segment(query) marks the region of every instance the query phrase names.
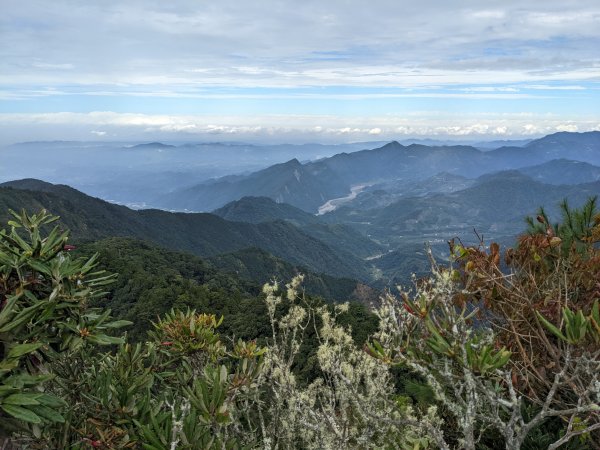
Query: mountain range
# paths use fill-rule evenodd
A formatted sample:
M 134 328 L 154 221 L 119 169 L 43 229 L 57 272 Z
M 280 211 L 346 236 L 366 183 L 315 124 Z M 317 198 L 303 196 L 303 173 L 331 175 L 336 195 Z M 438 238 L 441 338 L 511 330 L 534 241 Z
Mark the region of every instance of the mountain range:
M 37 211 L 43 208 L 61 217 L 61 224 L 70 230 L 75 241 L 90 241 L 116 236 L 143 239 L 173 250 L 184 251 L 203 257 L 232 252 L 250 247 L 260 248 L 293 264 L 330 275 L 363 279 L 369 278 L 368 271 L 360 258 L 337 248 L 333 248 L 309 235 L 284 220 L 277 220 L 255 224 L 251 223 L 227 221 L 216 215 L 207 213 L 197 214 L 174 213 L 158 210 L 143 210 L 137 211 L 88 196 L 67 186 L 50 184 L 37 180 L 28 179 L 0 184 L 0 220 L 8 219 L 7 211 L 25 209 L 29 211 Z
M 473 179 L 487 173 L 525 168 L 563 159 L 583 162 L 596 165 L 600 164 L 600 132 L 576 133 L 559 132 L 530 142 L 522 146 L 507 146 L 487 151 L 466 145 L 444 146 L 427 146 L 419 144 L 403 145 L 397 142 L 391 142 L 377 149 L 338 154 L 327 158 L 302 164 L 296 158 L 250 174 L 213 180 L 182 189 L 157 197 L 153 204 L 162 208 L 172 210 L 209 211 L 246 196 L 266 196 L 280 203 L 287 203 L 314 214 L 328 201 L 350 195 L 356 185 L 368 186 L 401 182 L 405 184 L 423 181 L 442 173 Z M 546 177 L 550 177 L 551 167 L 546 167 Z M 542 181 L 548 181 L 541 172 Z
M 557 133 L 530 142 L 483 151 L 473 146 L 459 145 L 454 146 L 389 143 L 375 149 L 342 153 L 315 161 L 301 162 L 296 158 L 250 173 L 230 175 L 161 194 L 156 201 L 166 210 L 151 209 L 135 210 L 89 196 L 71 187 L 30 179 L 7 182 L 0 186 L 0 220 L 9 208 L 33 211 L 45 208 L 61 216 L 62 225 L 71 229 L 76 241 L 93 241 L 114 237 L 126 237 L 144 240 L 174 251 L 181 251 L 212 260 L 227 270 L 264 282 L 267 271 L 287 275 L 297 270 L 313 274 L 321 292 L 347 292 L 360 281 L 380 288 L 394 282 L 407 280 L 411 273 L 426 270 L 427 261 L 422 253 L 426 242 L 440 259 L 447 256 L 446 241 L 454 236 L 471 243 L 482 237 L 510 246 L 525 227 L 524 216 L 534 214 L 541 205 L 555 218 L 558 213 L 558 204 L 566 197 L 574 207 L 600 192 L 600 132 L 584 133 Z M 158 143 L 150 143 L 126 149 L 132 152 L 159 149 L 170 152 L 174 147 Z M 331 282 L 336 288 L 327 288 L 326 277 L 360 280 L 348 282 Z M 179 210 L 212 210 L 200 213 L 168 212 Z

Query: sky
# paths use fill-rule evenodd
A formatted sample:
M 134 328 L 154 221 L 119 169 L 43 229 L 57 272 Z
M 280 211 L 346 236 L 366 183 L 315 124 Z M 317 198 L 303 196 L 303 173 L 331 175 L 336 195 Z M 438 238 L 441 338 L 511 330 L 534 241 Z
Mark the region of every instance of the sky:
M 64 0 L 0 0 L 0 143 L 41 140 L 120 140 L 290 142 L 351 142 L 425 137 L 482 140 L 537 137 L 558 131 L 600 130 L 600 4 L 599 0 L 490 1 L 320 0 L 284 1 L 252 0 L 86 1 Z

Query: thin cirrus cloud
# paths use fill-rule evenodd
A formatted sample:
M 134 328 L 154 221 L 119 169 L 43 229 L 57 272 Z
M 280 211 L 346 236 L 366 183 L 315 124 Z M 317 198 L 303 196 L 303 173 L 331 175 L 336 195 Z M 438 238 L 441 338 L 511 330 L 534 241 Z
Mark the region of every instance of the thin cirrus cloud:
M 83 114 L 88 119 L 60 127 L 66 138 L 85 135 L 97 139 L 144 137 L 149 133 L 147 125 L 109 123 L 110 130 L 101 129 L 98 111 L 110 111 L 117 117 L 170 117 L 175 125 L 151 131 L 172 138 L 176 132 L 187 138 L 217 135 L 272 139 L 276 133 L 300 139 L 327 138 L 355 139 L 404 134 L 522 136 L 564 128 L 581 130 L 596 129 L 600 121 L 600 53 L 600 4 L 594 0 L 505 1 L 492 6 L 487 2 L 430 0 L 416 3 L 377 0 L 368 2 L 338 0 L 294 2 L 281 1 L 245 2 L 226 0 L 218 2 L 176 1 L 84 2 L 29 0 L 4 0 L 0 26 L 0 129 L 11 121 L 30 121 L 29 137 L 45 138 L 50 135 L 39 115 Z M 534 126 L 522 114 L 532 114 L 540 123 Z M 314 117 L 313 121 L 297 123 L 298 117 Z M 221 124 L 207 129 L 206 120 Z M 21 139 L 14 131 L 11 139 Z

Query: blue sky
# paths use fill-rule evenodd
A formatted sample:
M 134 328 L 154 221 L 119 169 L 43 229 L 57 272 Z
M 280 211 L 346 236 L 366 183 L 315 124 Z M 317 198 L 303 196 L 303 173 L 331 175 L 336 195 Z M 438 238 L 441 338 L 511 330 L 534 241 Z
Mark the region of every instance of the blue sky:
M 216 140 L 314 142 L 333 142 L 431 137 L 481 140 L 534 137 L 557 131 L 586 131 L 600 128 L 600 4 L 596 1 L 379 1 L 334 0 L 293 2 L 281 1 L 103 1 L 93 2 L 25 0 L 3 0 L 0 18 L 0 137 L 5 142 L 51 139 L 102 140 Z

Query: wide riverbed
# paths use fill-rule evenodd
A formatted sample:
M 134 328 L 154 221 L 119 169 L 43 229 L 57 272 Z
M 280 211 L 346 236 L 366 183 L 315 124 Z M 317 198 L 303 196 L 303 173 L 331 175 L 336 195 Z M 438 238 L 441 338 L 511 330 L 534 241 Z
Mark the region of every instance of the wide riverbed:
M 329 212 L 333 211 L 340 206 L 349 201 L 354 199 L 357 195 L 369 185 L 367 184 L 359 184 L 351 187 L 351 192 L 348 196 L 332 199 L 328 201 L 319 207 L 317 215 L 322 215 Z

